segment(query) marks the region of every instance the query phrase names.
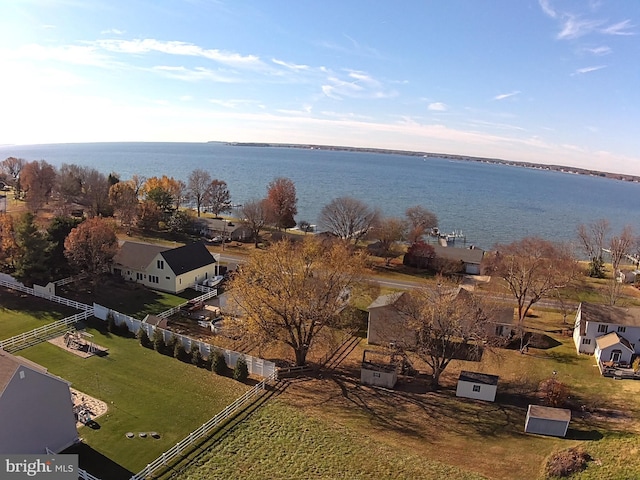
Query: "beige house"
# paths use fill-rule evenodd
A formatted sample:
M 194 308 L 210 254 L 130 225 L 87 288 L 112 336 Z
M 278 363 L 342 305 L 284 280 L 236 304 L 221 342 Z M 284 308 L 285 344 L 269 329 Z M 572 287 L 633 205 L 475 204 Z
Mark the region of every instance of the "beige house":
M 179 293 L 192 286 L 217 275 L 218 271 L 218 262 L 201 241 L 175 248 L 132 242 L 124 242 L 114 259 L 112 266 L 112 273 L 122 276 L 125 280 L 140 283 L 152 289 L 175 293 Z
M 49 374 L 45 368 L 20 357 L 14 356 L 0 349 L 0 454 L 45 454 L 48 450 L 58 453 L 77 442 L 78 436 L 69 383 L 59 377 Z

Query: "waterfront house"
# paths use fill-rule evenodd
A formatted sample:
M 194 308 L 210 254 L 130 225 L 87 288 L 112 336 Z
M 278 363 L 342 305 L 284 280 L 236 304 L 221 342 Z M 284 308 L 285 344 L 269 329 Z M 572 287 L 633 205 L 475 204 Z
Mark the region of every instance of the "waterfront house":
M 48 450 L 58 453 L 77 442 L 78 436 L 69 382 L 50 374 L 45 368 L 23 358 L 14 356 L 0 349 L 0 454 L 45 454 Z
M 152 289 L 175 293 L 179 293 L 190 287 L 218 274 L 218 262 L 201 241 L 175 248 L 132 242 L 124 242 L 115 256 L 111 269 L 114 274 L 122 276 L 125 280 L 140 283 Z
M 416 345 L 416 332 L 407 328 L 406 323 L 402 320 L 401 306 L 408 292 L 396 292 L 379 296 L 367 307 L 368 315 L 367 342 L 371 345 L 384 345 L 397 344 L 409 347 Z M 514 328 L 513 322 L 514 316 L 514 311 L 513 307 L 491 309 L 486 312 L 489 317 L 484 334 L 487 340 L 498 344 L 502 343 L 512 336 Z M 474 295 L 463 288 L 457 288 L 456 300 L 461 300 L 465 297 Z
M 596 355 L 599 361 L 606 362 L 613 360 L 617 363 L 628 356 L 624 353 L 630 348 L 634 354 L 640 354 L 640 307 L 629 308 L 594 304 L 583 302 L 579 305 L 576 315 L 573 337 L 577 353 L 596 354 L 597 349 L 601 351 Z M 618 342 L 618 347 L 612 348 L 611 341 Z M 609 353 L 609 359 L 602 353 Z M 616 337 L 608 335 L 615 332 Z M 600 339 L 606 336 L 606 339 Z
M 471 275 L 479 275 L 481 272 L 481 263 L 484 256 L 484 250 L 472 246 L 467 248 L 462 248 L 437 245 L 433 246 L 436 259 L 441 259 L 450 262 L 455 262 L 460 264 L 460 272 Z

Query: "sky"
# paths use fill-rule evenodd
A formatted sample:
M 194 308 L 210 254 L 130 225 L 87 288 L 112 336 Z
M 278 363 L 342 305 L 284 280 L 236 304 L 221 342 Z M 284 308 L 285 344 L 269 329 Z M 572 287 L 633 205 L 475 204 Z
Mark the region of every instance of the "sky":
M 27 144 L 126 141 L 204 142 L 209 141 L 323 144 L 445 153 L 570 166 L 640 175 L 640 2 L 635 0 L 421 0 L 391 1 L 373 0 L 0 0 L 0 144 Z

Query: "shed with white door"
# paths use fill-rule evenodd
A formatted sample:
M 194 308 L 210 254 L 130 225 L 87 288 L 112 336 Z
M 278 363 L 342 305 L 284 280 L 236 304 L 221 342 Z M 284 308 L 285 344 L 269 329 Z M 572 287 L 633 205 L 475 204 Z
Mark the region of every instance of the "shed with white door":
M 467 371 L 461 371 L 457 385 L 456 396 L 482 400 L 493 402 L 496 396 L 499 377 L 494 375 Z

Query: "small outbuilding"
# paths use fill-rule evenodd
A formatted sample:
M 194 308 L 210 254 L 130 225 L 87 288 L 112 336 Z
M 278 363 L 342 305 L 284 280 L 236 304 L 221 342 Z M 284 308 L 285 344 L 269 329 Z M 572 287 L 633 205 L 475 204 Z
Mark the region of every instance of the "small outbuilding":
M 525 422 L 525 432 L 528 433 L 560 437 L 565 437 L 571 418 L 571 411 L 567 409 L 533 405 L 529 404 Z
M 394 388 L 397 381 L 397 367 L 395 363 L 391 362 L 386 363 L 384 362 L 372 360 L 371 356 L 381 356 L 376 352 L 365 350 L 363 353 L 363 359 L 361 367 L 361 383 L 364 385 L 376 386 L 388 388 Z M 367 358 L 367 352 L 369 355 L 369 361 Z
M 493 402 L 496 396 L 499 377 L 494 375 L 467 371 L 461 371 L 457 385 L 456 396 L 482 400 Z

